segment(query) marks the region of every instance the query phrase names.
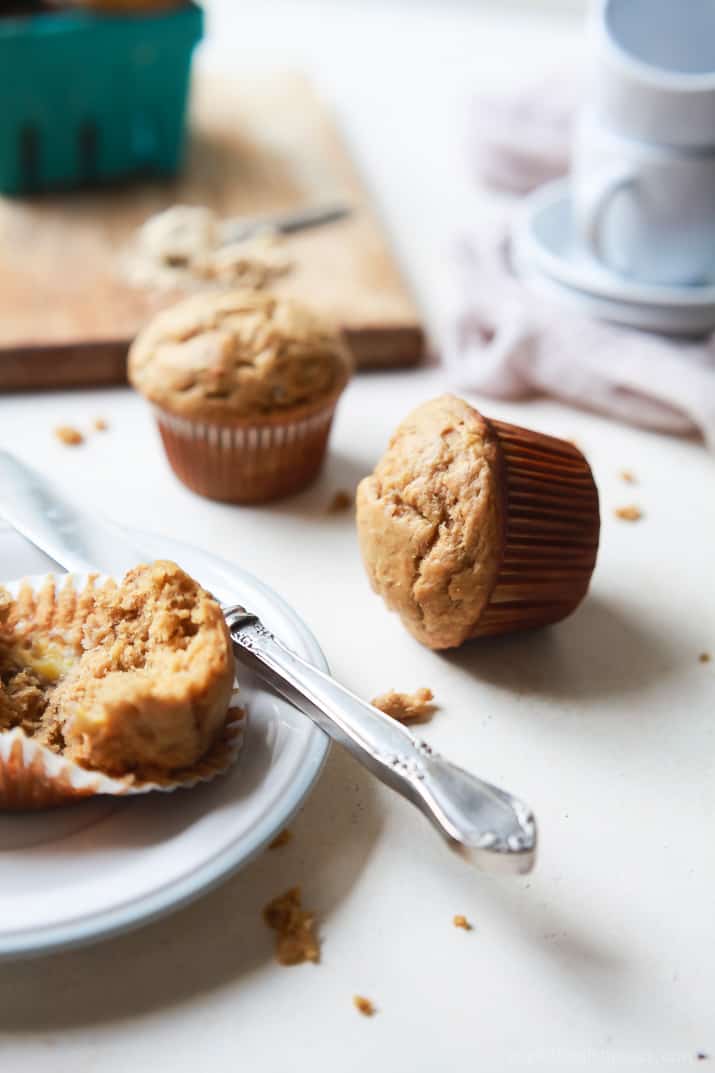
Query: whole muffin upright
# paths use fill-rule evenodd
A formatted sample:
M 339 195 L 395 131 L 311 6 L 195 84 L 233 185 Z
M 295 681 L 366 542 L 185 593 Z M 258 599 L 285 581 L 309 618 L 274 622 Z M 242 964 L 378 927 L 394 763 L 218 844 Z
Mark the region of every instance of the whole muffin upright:
M 372 475 L 362 480 L 357 493 L 357 522 L 362 553 L 371 584 L 419 641 L 433 649 L 453 648 L 472 638 L 545 625 L 561 620 L 575 609 L 588 589 L 597 554 L 600 521 L 597 490 L 588 463 L 579 450 L 567 442 L 485 418 L 469 404 L 452 395 L 445 395 L 419 406 L 401 423 Z
M 178 477 L 191 489 L 212 499 L 241 503 L 268 501 L 298 491 L 315 478 L 323 461 L 335 408 L 351 372 L 351 359 L 338 331 L 300 304 L 262 292 L 242 291 L 196 295 L 157 315 L 137 337 L 129 353 L 129 378 L 134 387 L 152 404 L 170 464 Z

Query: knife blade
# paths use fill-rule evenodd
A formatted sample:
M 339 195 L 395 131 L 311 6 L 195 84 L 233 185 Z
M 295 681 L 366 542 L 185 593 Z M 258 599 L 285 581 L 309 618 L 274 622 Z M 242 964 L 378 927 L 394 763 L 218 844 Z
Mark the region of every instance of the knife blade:
M 88 510 L 81 508 L 60 494 L 45 477 L 7 451 L 0 450 L 0 515 L 33 544 L 70 572 L 84 573 L 97 571 L 119 577 L 148 557 L 115 524 Z
M 351 208 L 345 203 L 335 203 L 282 213 L 273 214 L 260 217 L 234 218 L 223 221 L 221 228 L 221 245 L 243 241 L 265 231 L 273 231 L 286 235 L 336 222 L 351 215 Z

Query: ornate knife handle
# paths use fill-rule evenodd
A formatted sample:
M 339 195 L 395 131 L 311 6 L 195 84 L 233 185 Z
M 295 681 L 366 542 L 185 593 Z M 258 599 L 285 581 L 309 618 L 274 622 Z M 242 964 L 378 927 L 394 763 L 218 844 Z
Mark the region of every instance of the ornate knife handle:
M 251 667 L 271 687 L 309 717 L 332 738 L 347 749 L 378 778 L 417 805 L 453 850 L 487 872 L 525 874 L 533 867 L 536 849 L 536 824 L 530 809 L 516 798 L 440 757 L 423 741 L 415 738 L 400 724 L 351 693 L 339 683 L 288 649 L 267 630 L 257 617 L 238 605 L 224 609 L 237 660 Z

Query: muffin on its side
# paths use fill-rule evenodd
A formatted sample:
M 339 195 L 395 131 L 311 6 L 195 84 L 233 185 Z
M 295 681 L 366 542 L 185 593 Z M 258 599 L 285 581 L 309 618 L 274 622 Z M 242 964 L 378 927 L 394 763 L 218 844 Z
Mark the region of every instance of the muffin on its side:
M 193 490 L 211 498 L 236 502 L 260 502 L 289 494 L 307 485 L 317 474 L 323 460 L 335 407 L 351 373 L 351 360 L 339 333 L 310 311 L 292 301 L 253 291 L 197 295 L 159 314 L 138 336 L 129 353 L 129 377 L 132 384 L 153 406 L 169 461 L 178 477 Z
M 544 625 L 560 620 L 573 611 L 587 591 L 596 558 L 599 529 L 598 496 L 588 463 L 578 449 L 565 442 L 485 418 L 467 403 L 449 394 L 417 407 L 400 425 L 372 475 L 362 480 L 357 493 L 357 521 L 361 549 L 371 584 L 419 641 L 433 649 L 454 648 L 470 638 Z

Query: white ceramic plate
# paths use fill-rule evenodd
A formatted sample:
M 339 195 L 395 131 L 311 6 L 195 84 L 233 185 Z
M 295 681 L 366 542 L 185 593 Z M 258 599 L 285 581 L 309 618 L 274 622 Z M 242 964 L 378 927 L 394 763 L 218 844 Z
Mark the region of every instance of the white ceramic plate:
M 559 180 L 541 188 L 526 199 L 517 217 L 512 232 L 514 261 L 517 271 L 533 284 L 543 280 L 553 294 L 586 313 L 635 327 L 677 334 L 701 334 L 715 328 L 715 285 L 676 287 L 643 284 L 621 277 L 602 268 L 586 252 L 581 250 L 574 233 L 568 180 Z
M 243 699 L 249 715 L 245 741 L 236 767 L 207 785 L 169 795 L 153 794 L 126 800 L 95 798 L 64 809 L 24 815 L 0 814 L 0 958 L 29 956 L 95 940 L 136 926 L 185 904 L 241 867 L 257 854 L 294 815 L 318 775 L 328 751 L 328 737 L 295 709 L 263 688 L 246 670 L 238 668 Z M 180 543 L 142 533 L 131 533 L 138 545 L 154 558 L 174 558 L 223 601 L 246 603 L 289 645 L 321 668 L 328 669 L 316 640 L 293 611 L 265 585 L 236 567 Z M 57 570 L 53 563 L 9 528 L 0 528 L 0 559 L 6 579 Z
M 529 260 L 521 256 L 519 249 L 515 245 L 512 255 L 513 270 L 528 288 L 579 314 L 612 322 L 619 325 L 672 336 L 699 338 L 715 329 L 715 307 L 697 310 L 687 308 L 619 302 L 570 287 L 533 268 Z

